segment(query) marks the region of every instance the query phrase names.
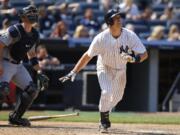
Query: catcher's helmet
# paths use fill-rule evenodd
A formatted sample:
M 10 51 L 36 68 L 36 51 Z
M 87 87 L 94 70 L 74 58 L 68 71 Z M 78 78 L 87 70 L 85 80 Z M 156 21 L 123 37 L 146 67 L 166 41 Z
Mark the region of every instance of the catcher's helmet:
M 22 8 L 24 9 L 19 10 L 19 14 L 20 18 L 27 17 L 30 22 L 33 23 L 38 22 L 38 11 L 36 7 L 32 5 L 29 5 L 29 6 Z
M 105 14 L 104 19 L 107 25 L 113 25 L 113 23 L 114 23 L 112 18 L 117 15 L 121 15 L 121 11 L 120 13 L 119 11 L 115 9 L 111 9 Z

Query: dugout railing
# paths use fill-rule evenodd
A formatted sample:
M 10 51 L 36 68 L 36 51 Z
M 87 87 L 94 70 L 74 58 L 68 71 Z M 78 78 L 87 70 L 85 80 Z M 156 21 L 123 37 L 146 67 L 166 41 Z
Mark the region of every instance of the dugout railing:
M 178 110 L 178 108 L 180 109 L 180 99 L 176 99 L 176 104 L 174 99 L 173 101 L 173 97 L 176 98 L 174 97 L 180 94 L 180 93 L 178 93 L 180 90 L 180 73 L 178 73 L 173 83 L 172 82 L 172 87 L 171 85 L 170 89 L 164 99 L 162 105 L 162 110 L 165 111 L 172 111 L 170 112 L 174 111 L 180 111 L 180 110 Z

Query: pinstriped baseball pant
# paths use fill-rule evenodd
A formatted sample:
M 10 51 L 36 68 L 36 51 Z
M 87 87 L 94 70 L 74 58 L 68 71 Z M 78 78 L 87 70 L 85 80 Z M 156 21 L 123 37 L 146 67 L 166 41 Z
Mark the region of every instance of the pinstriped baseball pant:
M 123 96 L 126 83 L 126 69 L 117 70 L 119 69 L 113 69 L 109 67 L 105 66 L 104 69 L 97 70 L 98 79 L 101 89 L 101 95 L 99 105 L 99 110 L 100 112 L 104 112 L 111 111 L 113 107 L 115 107 L 120 100 L 121 102 L 121 100 Z

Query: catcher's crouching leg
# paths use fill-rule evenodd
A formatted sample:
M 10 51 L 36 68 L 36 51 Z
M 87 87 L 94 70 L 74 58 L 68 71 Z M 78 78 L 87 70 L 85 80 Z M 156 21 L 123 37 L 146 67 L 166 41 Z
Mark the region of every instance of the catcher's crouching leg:
M 38 96 L 39 92 L 39 91 L 34 83 L 31 82 L 27 88 L 22 92 L 17 101 L 15 109 L 11 114 L 10 112 L 9 119 L 9 123 L 15 125 L 25 126 L 29 126 L 31 125 L 28 119 L 22 118 L 22 117 L 25 112 L 31 105 L 35 98 Z
M 0 103 L 2 103 L 8 95 L 10 91 L 9 84 L 8 82 L 0 82 Z

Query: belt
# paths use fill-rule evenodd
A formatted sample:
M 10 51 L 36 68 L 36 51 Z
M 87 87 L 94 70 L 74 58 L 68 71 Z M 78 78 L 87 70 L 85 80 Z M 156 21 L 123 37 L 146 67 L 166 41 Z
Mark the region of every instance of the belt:
M 7 61 L 13 64 L 19 64 L 21 63 L 13 60 L 11 60 L 7 58 L 3 58 L 3 60 Z

